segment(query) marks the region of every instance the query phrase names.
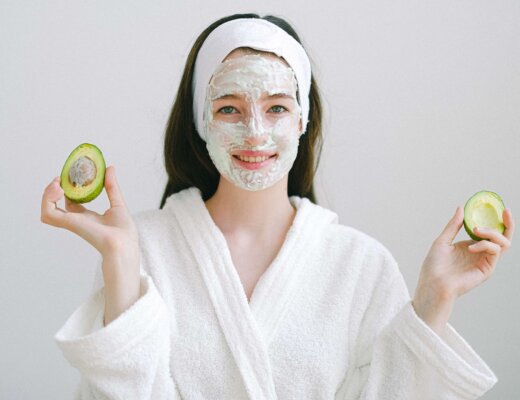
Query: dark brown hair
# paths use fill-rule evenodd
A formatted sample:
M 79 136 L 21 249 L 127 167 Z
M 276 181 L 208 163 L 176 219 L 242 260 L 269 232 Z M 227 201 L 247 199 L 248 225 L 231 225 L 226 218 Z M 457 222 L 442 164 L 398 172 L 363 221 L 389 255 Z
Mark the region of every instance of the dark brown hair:
M 168 176 L 168 181 L 160 205 L 161 210 L 169 196 L 189 187 L 195 186 L 200 189 L 204 202 L 215 193 L 219 182 L 220 174 L 210 158 L 205 145 L 194 126 L 192 83 L 195 62 L 201 46 L 212 31 L 225 22 L 240 18 L 260 18 L 277 25 L 301 43 L 300 39 L 289 23 L 281 18 L 273 16 L 267 16 L 261 17 L 256 14 L 235 14 L 218 20 L 205 29 L 196 40 L 188 56 L 174 104 L 166 126 L 164 146 L 165 165 Z M 309 121 L 305 132 L 300 138 L 297 156 L 288 176 L 288 196 L 296 195 L 302 197 L 306 197 L 316 204 L 313 183 L 314 177 L 317 170 L 323 142 L 321 130 L 322 115 L 321 102 L 317 85 L 312 75 L 309 96 Z

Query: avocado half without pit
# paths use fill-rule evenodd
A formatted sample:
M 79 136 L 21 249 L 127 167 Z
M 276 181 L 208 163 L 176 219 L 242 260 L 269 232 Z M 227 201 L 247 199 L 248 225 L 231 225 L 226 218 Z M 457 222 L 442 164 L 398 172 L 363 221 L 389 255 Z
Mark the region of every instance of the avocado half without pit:
M 64 195 L 70 200 L 75 203 L 86 203 L 95 199 L 101 192 L 104 186 L 106 164 L 102 153 L 99 148 L 92 144 L 84 143 L 77 147 L 71 152 L 64 165 L 61 174 L 61 186 L 64 191 Z
M 494 192 L 488 191 L 481 191 L 474 194 L 466 203 L 464 209 L 464 227 L 469 236 L 474 240 L 479 241 L 484 239 L 475 235 L 474 230 L 475 227 L 486 227 L 497 231 L 502 234 L 505 230 L 505 226 L 503 222 L 503 211 L 505 210 L 505 206 L 500 196 Z

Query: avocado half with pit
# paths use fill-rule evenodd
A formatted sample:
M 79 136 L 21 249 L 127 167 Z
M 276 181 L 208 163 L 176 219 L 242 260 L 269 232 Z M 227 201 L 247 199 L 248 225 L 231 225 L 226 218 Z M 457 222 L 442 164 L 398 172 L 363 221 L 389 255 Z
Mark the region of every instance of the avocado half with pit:
M 505 226 L 503 222 L 503 211 L 505 210 L 505 206 L 500 196 L 494 192 L 488 191 L 481 191 L 474 194 L 466 203 L 464 209 L 464 227 L 469 236 L 474 240 L 479 241 L 484 239 L 475 235 L 474 230 L 475 227 L 486 227 L 497 231 L 502 234 L 505 230 Z
M 95 199 L 101 192 L 104 186 L 106 165 L 103 155 L 99 148 L 92 144 L 84 143 L 77 147 L 71 152 L 64 165 L 61 174 L 61 182 L 60 184 L 64 191 L 64 195 L 73 202 L 78 203 L 86 203 Z

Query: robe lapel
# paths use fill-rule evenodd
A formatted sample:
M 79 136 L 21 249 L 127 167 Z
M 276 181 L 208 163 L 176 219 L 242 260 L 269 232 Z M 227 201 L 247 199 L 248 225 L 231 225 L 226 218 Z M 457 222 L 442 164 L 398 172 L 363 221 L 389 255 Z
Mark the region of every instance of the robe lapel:
M 297 288 L 310 269 L 320 267 L 312 263 L 311 256 L 323 237 L 325 230 L 330 224 L 338 221 L 337 214 L 331 211 L 316 205 L 306 198 L 291 196 L 290 201 L 297 209 L 297 214 L 288 232 L 284 243 L 275 259 L 259 280 L 253 293 L 250 304 L 250 308 L 261 331 L 266 347 L 270 344 L 276 334 L 278 325 L 283 319 L 285 314 L 289 309 L 289 303 Z
M 172 195 L 168 200 L 168 206 L 172 208 L 191 250 L 203 278 L 222 330 L 234 359 L 244 381 L 250 399 L 277 399 L 268 353 L 268 346 L 274 336 L 278 325 L 285 313 L 299 276 L 312 266 L 306 259 L 318 241 L 327 225 L 337 220 L 337 214 L 311 203 L 308 199 L 291 196 L 290 201 L 297 209 L 297 213 L 280 251 L 273 262 L 258 281 L 249 304 L 238 274 L 234 266 L 225 237 L 213 221 L 202 199 L 199 189 L 194 186 Z
M 223 235 L 217 235 L 214 229 L 209 224 L 204 209 L 209 214 L 203 203 L 199 189 L 192 187 L 175 194 L 169 203 L 173 209 L 183 233 L 191 249 L 206 286 L 222 330 L 243 380 L 250 399 L 277 399 L 270 365 L 267 352 L 257 326 L 250 312 L 245 294 L 239 281 L 233 273 L 234 268 L 229 251 L 225 251 L 227 244 Z

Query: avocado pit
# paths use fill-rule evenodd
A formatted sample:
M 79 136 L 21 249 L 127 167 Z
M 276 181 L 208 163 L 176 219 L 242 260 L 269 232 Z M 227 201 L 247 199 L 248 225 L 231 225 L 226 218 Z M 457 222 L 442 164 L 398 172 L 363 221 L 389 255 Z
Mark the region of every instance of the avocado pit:
M 68 178 L 69 176 L 69 181 L 74 187 L 81 186 L 86 186 L 92 183 L 95 178 L 97 173 L 97 169 L 95 163 L 87 156 L 82 156 L 75 161 L 72 165 L 69 171 Z

